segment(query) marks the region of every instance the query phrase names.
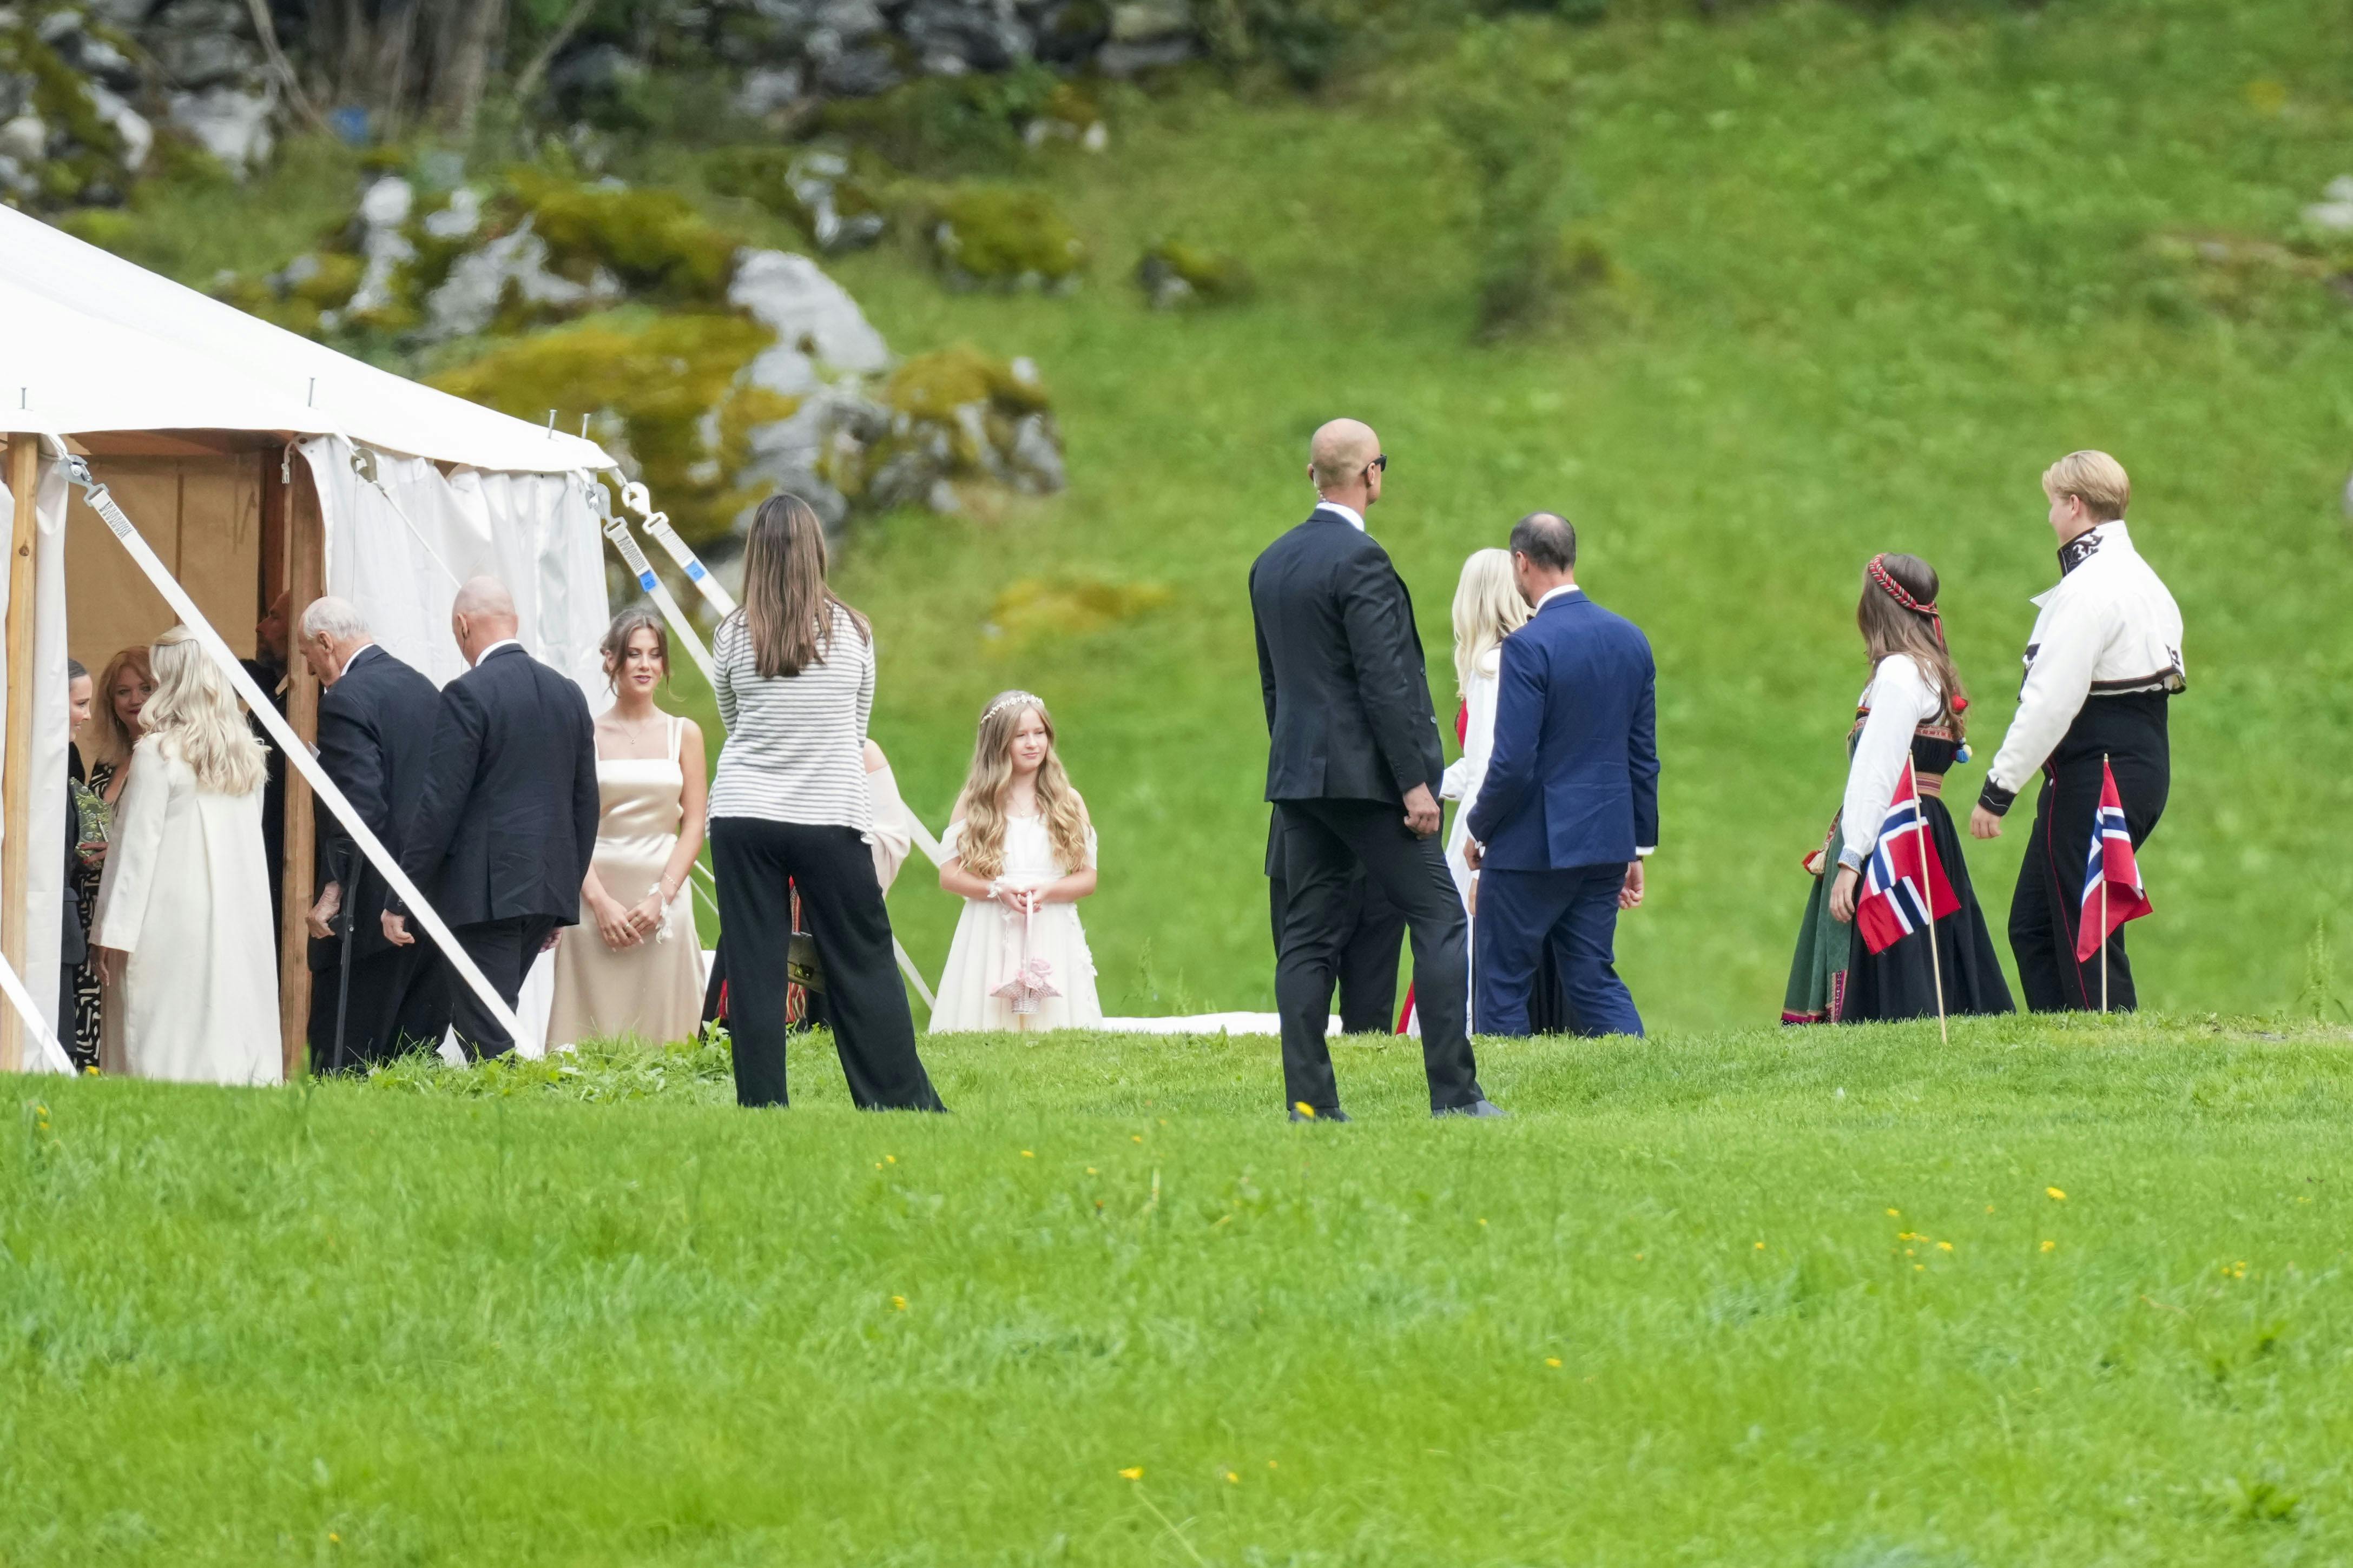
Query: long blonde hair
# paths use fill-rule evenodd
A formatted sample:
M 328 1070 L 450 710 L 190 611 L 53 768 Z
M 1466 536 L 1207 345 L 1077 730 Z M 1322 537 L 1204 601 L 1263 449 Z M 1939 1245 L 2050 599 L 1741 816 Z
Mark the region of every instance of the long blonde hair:
M 142 710 L 142 740 L 153 740 L 189 766 L 201 792 L 244 796 L 260 788 L 265 779 L 266 750 L 251 732 L 228 683 L 211 662 L 192 630 L 175 626 L 157 639 L 150 653 L 158 688 Z
M 1009 746 L 1024 714 L 1035 710 L 1045 729 L 1048 749 L 1034 783 L 1037 800 L 1057 860 L 1064 875 L 1075 873 L 1087 863 L 1088 816 L 1054 748 L 1056 731 L 1043 700 L 1018 689 L 1001 693 L 987 705 L 980 720 L 973 762 L 962 798 L 964 816 L 958 848 L 965 871 L 992 880 L 1005 870 L 1006 797 L 1013 774 Z
M 1467 694 L 1482 658 L 1532 616 L 1532 613 L 1517 588 L 1509 551 L 1493 547 L 1473 552 L 1463 564 L 1451 607 L 1458 694 Z
M 125 671 L 135 671 L 152 690 L 155 683 L 147 646 L 136 645 L 121 649 L 106 665 L 93 691 L 92 736 L 92 761 L 120 767 L 128 761 L 139 738 L 125 729 L 117 713 L 113 690 Z

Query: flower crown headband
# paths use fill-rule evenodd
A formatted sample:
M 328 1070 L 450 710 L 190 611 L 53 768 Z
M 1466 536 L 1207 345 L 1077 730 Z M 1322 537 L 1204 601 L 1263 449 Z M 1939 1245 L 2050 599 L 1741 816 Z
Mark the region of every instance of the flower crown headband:
M 981 721 L 984 724 L 1002 711 L 1018 707 L 1035 707 L 1043 711 L 1045 706 L 1042 700 L 1026 691 L 1015 691 L 1005 696 L 991 705 L 982 715 Z

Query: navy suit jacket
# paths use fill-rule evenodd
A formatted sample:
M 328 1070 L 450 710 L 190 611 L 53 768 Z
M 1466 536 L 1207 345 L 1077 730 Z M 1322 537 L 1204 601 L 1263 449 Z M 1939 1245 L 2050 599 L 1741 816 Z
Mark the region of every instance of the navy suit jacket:
M 1626 863 L 1657 843 L 1659 826 L 1655 732 L 1655 670 L 1650 645 L 1639 628 L 1577 591 L 1552 601 L 1503 643 L 1493 751 L 1470 816 L 1469 835 L 1484 847 L 1482 868 L 1539 870 Z
M 600 820 L 593 720 L 578 686 L 515 646 L 495 650 L 442 689 L 424 778 L 399 844 L 400 864 L 452 927 L 517 918 L 551 918 L 564 926 L 575 923 Z

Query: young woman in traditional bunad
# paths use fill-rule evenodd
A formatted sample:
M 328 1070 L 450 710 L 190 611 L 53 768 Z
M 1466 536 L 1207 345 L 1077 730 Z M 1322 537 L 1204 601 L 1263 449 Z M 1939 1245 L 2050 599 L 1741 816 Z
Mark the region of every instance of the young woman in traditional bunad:
M 1968 700 L 1947 649 L 1936 604 L 1938 578 L 1928 563 L 1908 554 L 1873 556 L 1864 571 L 1856 619 L 1873 671 L 1848 738 L 1850 766 L 1843 804 L 1823 848 L 1807 859 L 1813 879 L 1783 1009 L 1784 1024 L 1892 1020 L 1936 1015 L 1938 973 L 1947 1015 L 2008 1013 L 2014 1007 L 1968 877 L 1958 836 L 1940 795 L 1946 773 L 1967 755 L 1964 718 Z M 1932 962 L 1926 930 L 1915 931 L 1873 955 L 1854 923 L 1862 875 L 1909 757 L 1915 772 L 1922 819 L 1960 907 L 1935 921 L 1936 962 Z

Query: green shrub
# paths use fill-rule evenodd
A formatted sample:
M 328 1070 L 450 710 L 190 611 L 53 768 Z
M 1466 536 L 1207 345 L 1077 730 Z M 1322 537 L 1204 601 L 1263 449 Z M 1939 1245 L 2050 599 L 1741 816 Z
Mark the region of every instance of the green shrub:
M 874 151 L 894 166 L 930 174 L 1003 167 L 1018 163 L 1026 153 L 1021 132 L 1030 120 L 1053 116 L 1068 106 L 1067 84 L 1050 69 L 1032 61 L 1008 71 L 920 79 L 872 99 L 839 99 L 828 103 L 818 119 L 820 129 Z

